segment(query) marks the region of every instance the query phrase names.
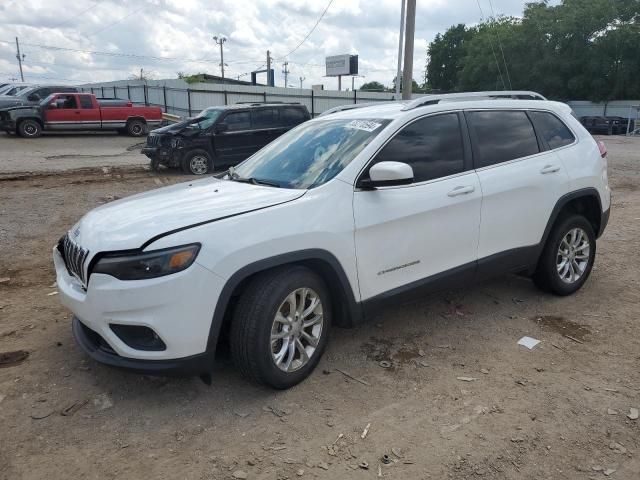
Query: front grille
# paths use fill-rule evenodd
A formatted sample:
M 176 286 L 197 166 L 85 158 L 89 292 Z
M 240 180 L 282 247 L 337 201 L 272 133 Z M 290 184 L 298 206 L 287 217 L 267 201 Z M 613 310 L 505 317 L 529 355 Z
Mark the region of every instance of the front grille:
M 159 146 L 161 143 L 161 137 L 158 135 L 148 135 L 147 138 L 147 146 Z
M 86 286 L 87 285 L 84 267 L 85 262 L 89 254 L 88 250 L 81 247 L 71 240 L 68 234 L 61 239 L 62 252 L 65 264 L 69 273 L 75 276 Z

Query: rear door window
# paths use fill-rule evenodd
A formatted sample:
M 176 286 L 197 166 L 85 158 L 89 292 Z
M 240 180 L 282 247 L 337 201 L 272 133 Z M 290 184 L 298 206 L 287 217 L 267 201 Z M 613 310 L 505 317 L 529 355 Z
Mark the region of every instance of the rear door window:
M 474 111 L 465 113 L 470 128 L 474 151 L 474 161 L 476 169 L 536 154 L 540 151 L 533 125 L 524 111 Z
M 241 112 L 234 112 L 228 113 L 225 117 L 224 122 L 228 127 L 228 131 L 249 130 L 251 127 L 251 120 L 249 111 L 243 111 Z
M 554 115 L 548 112 L 532 111 L 529 114 L 536 127 L 539 134 L 551 149 L 559 148 L 570 144 L 575 141 L 575 137 L 566 125 Z
M 252 127 L 255 129 L 259 129 L 274 128 L 279 126 L 279 118 L 277 110 L 274 108 L 257 108 L 251 111 L 252 119 Z
M 87 95 L 79 95 L 81 107 L 83 109 L 92 109 L 93 107 L 93 103 L 91 97 Z
M 303 110 L 299 108 L 291 107 L 287 107 L 280 109 L 280 116 L 281 124 L 285 126 L 292 126 L 297 125 L 307 120 L 306 116 Z
M 384 161 L 394 161 L 406 163 L 412 167 L 414 174 L 414 182 L 418 183 L 459 173 L 464 171 L 464 149 L 458 113 L 449 113 L 430 116 L 413 122 L 405 127 L 392 138 L 376 157 L 372 164 Z

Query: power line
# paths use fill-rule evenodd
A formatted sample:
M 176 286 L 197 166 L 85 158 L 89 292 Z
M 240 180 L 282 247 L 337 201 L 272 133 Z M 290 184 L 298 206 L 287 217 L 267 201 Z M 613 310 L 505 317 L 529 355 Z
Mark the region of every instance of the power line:
M 204 63 L 217 65 L 220 62 L 204 60 L 189 60 L 184 58 L 174 57 L 162 57 L 150 55 L 144 55 L 128 53 L 108 52 L 55 46 L 32 43 L 21 43 L 21 45 L 49 50 L 82 53 L 112 57 L 116 57 L 153 60 L 162 61 L 180 61 L 190 63 Z M 226 62 L 232 64 L 252 64 L 261 62 L 263 60 L 241 60 L 237 61 Z M 0 40 L 0 43 L 12 44 L 13 42 L 6 40 Z
M 83 14 L 102 3 L 103 0 L 99 0 L 95 2 L 91 5 L 91 6 L 83 10 L 76 14 L 61 22 L 52 26 L 46 28 L 52 29 L 55 29 L 67 24 L 73 20 L 74 19 Z
M 133 11 L 127 15 L 115 21 L 96 31 L 92 33 L 87 35 L 87 36 L 91 37 L 96 35 L 118 24 L 147 7 L 147 5 L 146 4 L 141 7 Z
M 502 45 L 499 33 L 499 29 L 495 29 L 499 45 L 507 77 L 510 89 L 513 90 L 507 63 L 505 57 L 504 51 Z M 494 23 L 496 18 L 492 2 L 492 0 L 489 0 L 489 2 L 494 20 Z
M 490 34 L 489 37 L 488 37 L 493 56 L 498 70 L 498 74 L 499 76 L 504 89 L 506 90 L 506 86 L 498 61 L 493 44 Z M 482 21 L 486 20 L 485 19 L 483 11 L 479 0 L 476 0 L 478 6 L 480 10 L 481 18 Z
M 333 2 L 333 0 L 329 0 L 327 5 L 315 24 L 312 28 L 299 44 L 292 50 L 288 53 L 279 59 L 284 59 L 296 51 L 301 47 L 314 31 L 321 21 L 325 15 L 327 11 Z

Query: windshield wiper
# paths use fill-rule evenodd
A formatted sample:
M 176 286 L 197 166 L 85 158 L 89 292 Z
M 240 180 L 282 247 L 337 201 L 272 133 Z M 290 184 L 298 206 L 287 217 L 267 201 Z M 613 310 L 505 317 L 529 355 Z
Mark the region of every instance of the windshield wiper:
M 255 185 L 264 185 L 276 187 L 281 188 L 280 184 L 276 182 L 268 180 L 255 178 L 256 177 L 240 177 L 235 171 L 234 167 L 230 167 L 228 171 L 229 179 L 235 181 L 243 183 L 249 183 Z

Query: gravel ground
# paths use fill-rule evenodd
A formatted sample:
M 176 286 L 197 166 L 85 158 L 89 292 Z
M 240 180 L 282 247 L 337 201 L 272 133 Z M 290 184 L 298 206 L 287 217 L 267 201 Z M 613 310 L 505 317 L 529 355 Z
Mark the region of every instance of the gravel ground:
M 211 387 L 196 378 L 174 379 L 147 377 L 102 366 L 85 357 L 71 337 L 69 314 L 56 298 L 50 250 L 57 238 L 89 209 L 119 197 L 186 179 L 178 174 L 160 175 L 137 168 L 112 168 L 50 174 L 16 175 L 20 171 L 37 171 L 32 165 L 0 178 L 0 276 L 11 280 L 0 280 L 0 353 L 24 349 L 30 354 L 22 363 L 0 370 L 0 479 L 93 478 L 285 479 L 302 478 L 336 479 L 399 478 L 424 479 L 637 479 L 640 468 L 640 421 L 627 418 L 631 408 L 640 408 L 639 274 L 640 268 L 640 139 L 604 137 L 609 149 L 610 177 L 614 192 L 612 219 L 599 245 L 592 276 L 579 293 L 565 299 L 541 294 L 527 279 L 508 275 L 469 289 L 445 292 L 409 305 L 384 311 L 372 322 L 351 330 L 335 329 L 323 361 L 308 380 L 288 391 L 276 392 L 247 383 L 236 372 L 223 351 L 215 367 Z M 27 143 L 33 150 L 22 152 L 22 140 L 1 138 L 0 163 L 5 169 L 22 155 L 35 165 L 45 162 L 47 169 L 111 165 L 102 157 L 68 157 L 72 152 L 128 158 L 131 138 L 93 136 L 88 147 L 78 137 L 46 138 Z M 64 160 L 43 160 L 45 142 L 53 142 L 66 156 Z M 531 351 L 515 343 L 525 334 L 543 341 Z M 366 382 L 353 381 L 338 369 Z M 381 368 L 382 360 L 391 362 L 391 368 Z
M 49 133 L 40 138 L 34 139 L 26 139 L 13 135 L 0 133 L 0 174 L 62 172 L 77 169 L 107 166 L 139 166 L 148 165 L 149 159 L 140 153 L 140 149 L 146 141 L 146 137 L 139 138 L 120 135 L 110 132 L 99 134 L 53 134 Z

